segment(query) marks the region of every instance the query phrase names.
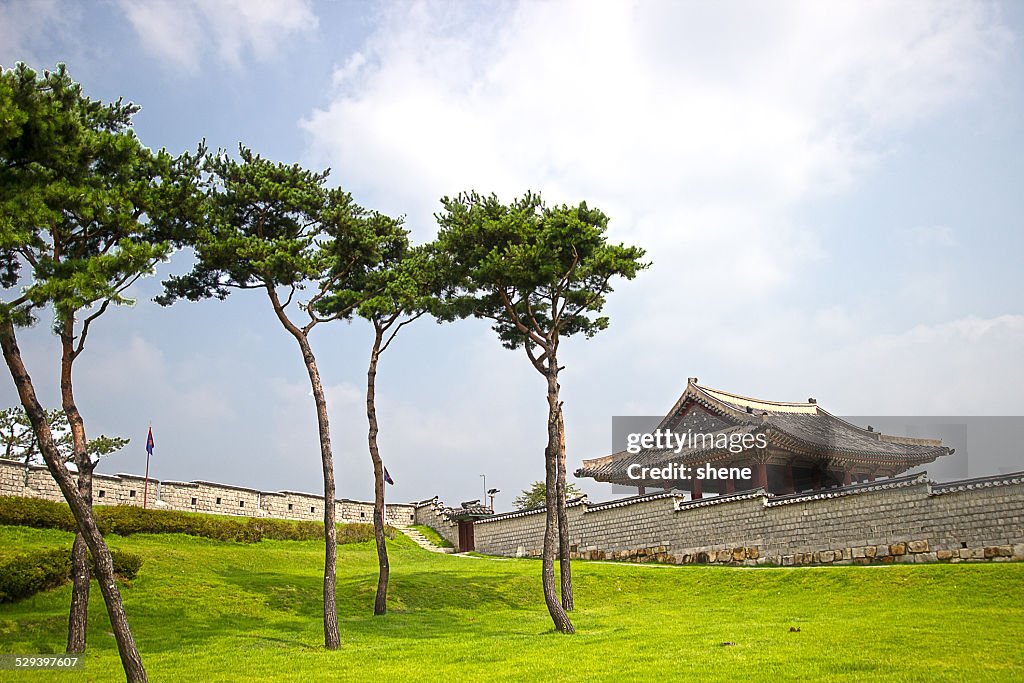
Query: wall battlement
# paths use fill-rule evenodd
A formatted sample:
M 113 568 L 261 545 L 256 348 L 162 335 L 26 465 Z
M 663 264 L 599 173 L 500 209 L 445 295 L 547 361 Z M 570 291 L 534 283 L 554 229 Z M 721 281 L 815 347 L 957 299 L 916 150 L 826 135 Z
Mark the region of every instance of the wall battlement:
M 323 520 L 323 496 L 291 491 L 270 492 L 227 484 L 204 481 L 162 481 L 150 478 L 148 486 L 149 507 L 159 509 L 254 517 L 269 517 L 283 519 L 319 521 Z M 26 467 L 24 463 L 0 458 L 0 495 L 31 497 L 63 502 L 64 498 L 46 467 L 33 465 Z M 94 474 L 93 499 L 94 505 L 143 505 L 145 478 L 131 474 Z M 337 521 L 349 523 L 360 522 L 371 523 L 373 518 L 373 503 L 338 498 L 336 510 Z M 415 507 L 410 504 L 386 504 L 385 520 L 390 524 L 407 525 L 415 521 Z

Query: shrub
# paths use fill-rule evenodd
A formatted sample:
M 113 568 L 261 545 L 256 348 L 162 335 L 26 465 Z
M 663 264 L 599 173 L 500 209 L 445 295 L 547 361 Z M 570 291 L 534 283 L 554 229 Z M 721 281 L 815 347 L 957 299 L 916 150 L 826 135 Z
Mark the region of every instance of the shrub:
M 115 575 L 126 580 L 131 580 L 136 577 L 143 563 L 143 558 L 139 555 L 125 551 L 112 549 L 111 552 Z M 95 568 L 93 564 L 92 568 L 95 576 Z
M 222 516 L 171 510 L 148 509 L 132 506 L 96 506 L 93 511 L 100 533 L 126 536 L 138 533 L 177 533 L 226 541 L 254 543 L 266 538 L 277 540 L 323 540 L 323 524 L 318 522 Z M 0 524 L 59 529 L 72 532 L 78 530 L 68 504 L 41 499 L 15 497 L 0 497 Z M 372 524 L 338 524 L 338 544 L 363 542 L 374 538 Z M 391 527 L 386 527 L 386 537 L 394 539 L 395 530 Z
M 101 531 L 126 536 L 138 533 L 178 533 L 227 541 L 235 541 L 248 543 L 257 542 L 263 538 L 259 528 L 247 523 L 249 520 L 197 514 L 178 511 L 144 509 L 131 506 L 94 507 L 94 513 Z
M 0 603 L 15 601 L 29 597 L 39 592 L 56 588 L 70 581 L 72 568 L 71 549 L 65 548 L 30 552 L 13 557 L 0 564 Z M 136 577 L 143 562 L 141 556 L 118 550 L 111 551 L 116 576 L 129 580 Z
M 322 523 L 307 521 L 299 521 L 259 518 L 249 519 L 250 525 L 261 533 L 264 538 L 275 540 L 316 540 L 324 538 L 324 528 Z
M 71 564 L 70 550 L 60 549 L 24 554 L 11 558 L 0 566 L 0 603 L 23 599 L 42 591 L 55 588 L 70 580 Z
M 69 507 L 65 504 L 58 503 L 42 499 L 7 496 L 1 496 L 0 501 L 0 524 L 59 529 L 73 532 L 77 530 L 77 526 Z

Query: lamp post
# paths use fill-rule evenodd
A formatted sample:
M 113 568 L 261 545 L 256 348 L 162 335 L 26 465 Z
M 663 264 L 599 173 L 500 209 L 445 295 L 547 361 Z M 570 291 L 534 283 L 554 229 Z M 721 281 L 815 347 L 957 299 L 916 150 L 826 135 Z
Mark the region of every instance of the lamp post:
M 479 476 L 482 478 L 484 495 L 482 499 L 481 498 L 482 502 L 486 500 L 487 491 L 486 482 L 486 474 L 480 474 Z

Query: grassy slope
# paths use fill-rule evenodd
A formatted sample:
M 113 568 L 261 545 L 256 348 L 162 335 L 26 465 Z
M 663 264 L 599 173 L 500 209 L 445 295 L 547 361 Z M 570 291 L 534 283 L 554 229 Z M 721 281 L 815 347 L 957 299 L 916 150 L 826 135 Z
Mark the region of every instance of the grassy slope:
M 437 530 L 430 526 L 415 524 L 410 527 L 418 531 L 429 541 L 436 546 L 444 548 L 454 548 L 453 544 L 443 537 L 440 534 Z
M 343 646 L 339 652 L 324 652 L 320 618 L 322 545 L 318 542 L 267 542 L 246 545 L 175 535 L 142 535 L 108 538 L 110 544 L 145 556 L 140 576 L 122 592 L 151 680 L 455 680 L 495 680 L 770 679 L 858 681 L 883 675 L 892 680 L 1024 680 L 1024 563 L 1010 564 L 821 568 L 750 569 L 578 563 L 574 567 L 577 588 L 576 637 L 552 634 L 540 593 L 537 561 L 481 559 L 426 553 L 403 537 L 389 543 L 392 567 L 390 614 L 375 619 L 371 614 L 376 568 L 372 542 L 341 547 L 339 554 L 339 609 Z M 63 644 L 70 585 L 12 605 L 0 605 L 0 653 L 59 653 Z M 86 671 L 58 675 L 3 672 L 3 680 L 123 680 L 100 595 L 94 588 L 90 614 L 90 647 Z M 21 547 L 71 545 L 70 533 L 0 526 L 0 554 Z

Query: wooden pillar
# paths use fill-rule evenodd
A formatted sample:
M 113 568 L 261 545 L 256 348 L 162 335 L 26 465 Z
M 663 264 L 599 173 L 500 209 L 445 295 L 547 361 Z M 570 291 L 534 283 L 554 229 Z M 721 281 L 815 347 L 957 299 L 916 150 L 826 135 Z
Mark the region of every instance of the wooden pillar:
M 702 480 L 696 477 L 691 480 L 692 482 L 691 500 L 697 500 L 702 498 Z
M 822 489 L 822 471 L 816 467 L 812 471 L 812 488 L 816 491 Z
M 736 489 L 735 485 L 735 481 L 731 477 L 725 480 L 725 493 L 728 494 L 734 493 Z
M 848 470 L 844 470 L 843 477 L 843 485 L 848 486 L 852 484 L 852 473 Z
M 763 488 L 767 490 L 768 483 L 767 474 L 767 467 L 765 463 L 756 463 L 755 468 L 755 487 Z
M 638 486 L 638 495 L 642 496 L 645 495 L 645 487 L 643 486 Z
M 867 481 L 870 482 L 874 482 L 875 480 L 875 476 L 873 472 L 867 475 Z
M 788 464 L 783 467 L 783 478 L 782 493 L 795 493 L 795 489 L 793 468 L 791 464 Z

